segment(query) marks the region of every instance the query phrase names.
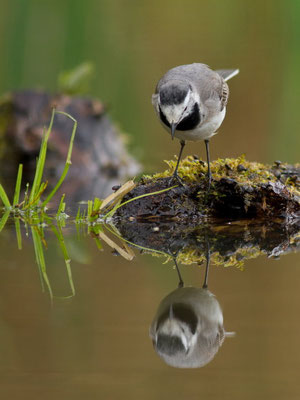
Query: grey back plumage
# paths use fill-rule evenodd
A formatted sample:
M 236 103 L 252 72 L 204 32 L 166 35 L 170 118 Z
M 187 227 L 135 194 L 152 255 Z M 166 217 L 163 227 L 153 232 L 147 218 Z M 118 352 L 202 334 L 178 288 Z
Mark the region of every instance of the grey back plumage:
M 168 83 L 169 85 L 173 80 L 176 84 L 177 81 L 184 83 L 189 86 L 192 86 L 199 93 L 201 93 L 201 101 L 205 102 L 207 99 L 211 98 L 214 93 L 220 97 L 221 97 L 224 83 L 223 77 L 214 71 L 210 69 L 207 65 L 200 63 L 192 63 L 194 64 L 184 65 L 178 66 L 171 69 L 161 78 L 157 85 L 156 89 L 156 93 L 159 92 L 161 87 Z
M 198 63 L 192 63 L 194 64 L 183 65 L 172 68 L 161 78 L 157 85 L 155 93 L 158 93 L 161 87 L 172 81 L 176 82 L 180 81 L 183 83 L 194 86 L 196 90 L 202 94 L 202 101 L 204 101 L 211 96 L 212 89 L 221 95 L 223 90 L 224 82 L 225 82 L 239 73 L 239 69 L 225 69 L 214 71 L 209 68 L 206 64 Z

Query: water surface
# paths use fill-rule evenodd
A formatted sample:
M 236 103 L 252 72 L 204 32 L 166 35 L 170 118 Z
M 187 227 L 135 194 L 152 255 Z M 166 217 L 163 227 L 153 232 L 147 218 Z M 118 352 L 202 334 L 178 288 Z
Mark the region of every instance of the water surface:
M 0 347 L 1 397 L 17 399 L 53 398 L 112 398 L 149 399 L 170 397 L 176 399 L 186 398 L 231 399 L 299 398 L 300 386 L 298 377 L 300 350 L 298 344 L 300 328 L 299 318 L 300 290 L 299 255 L 291 253 L 276 260 L 262 256 L 245 262 L 243 271 L 234 267 L 210 266 L 209 289 L 215 295 L 223 310 L 225 330 L 237 332 L 235 337 L 227 338 L 211 362 L 200 369 L 179 369 L 168 366 L 155 353 L 149 335 L 149 327 L 161 300 L 178 286 L 178 278 L 172 262 L 163 265 L 164 259 L 135 251 L 136 256 L 132 262 L 113 256 L 110 247 L 104 244 L 104 251 L 99 251 L 92 237 L 83 233 L 79 234 L 70 222 L 70 228 L 64 230 L 65 241 L 71 260 L 72 280 L 76 291 L 73 297 L 61 250 L 53 233 L 45 232 L 48 248 L 45 252 L 47 271 L 54 297 L 52 301 L 46 286 L 42 285 L 35 259 L 32 241 L 23 230 L 23 249 L 18 251 L 13 226 L 8 224 L 2 234 L 0 245 L 1 259 L 0 298 L 1 343 Z M 194 264 L 179 266 L 186 286 L 202 287 L 205 267 Z

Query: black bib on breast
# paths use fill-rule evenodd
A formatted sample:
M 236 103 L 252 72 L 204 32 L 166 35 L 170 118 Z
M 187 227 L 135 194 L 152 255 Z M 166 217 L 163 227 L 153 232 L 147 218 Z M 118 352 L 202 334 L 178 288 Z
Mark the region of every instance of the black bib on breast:
M 177 125 L 176 130 L 180 131 L 184 131 L 191 130 L 195 129 L 200 122 L 200 114 L 199 107 L 197 103 L 195 103 L 192 112 L 187 116 Z M 166 117 L 163 113 L 160 107 L 159 108 L 160 118 L 161 120 L 166 126 L 170 127 L 170 123 L 168 121 Z

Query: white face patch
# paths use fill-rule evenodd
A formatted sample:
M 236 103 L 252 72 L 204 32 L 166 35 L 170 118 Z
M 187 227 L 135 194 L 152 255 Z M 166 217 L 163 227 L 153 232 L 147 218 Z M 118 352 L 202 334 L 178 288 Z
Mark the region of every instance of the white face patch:
M 201 104 L 200 100 L 200 96 L 199 95 L 196 91 L 191 91 L 193 92 L 189 92 L 191 93 L 190 97 L 192 101 L 191 102 L 192 104 L 196 103 L 200 105 Z
M 186 351 L 188 348 L 188 341 L 186 336 L 184 332 L 183 334 L 181 327 L 182 325 L 183 324 L 178 321 L 175 319 L 171 319 L 169 318 L 160 326 L 159 331 L 162 335 L 163 334 L 170 336 L 176 336 L 180 338 L 185 349 Z
M 174 123 L 178 124 L 183 117 L 193 95 L 193 93 L 189 90 L 183 102 L 184 103 L 179 104 L 169 105 L 163 105 L 159 104 L 160 108 L 170 124 Z

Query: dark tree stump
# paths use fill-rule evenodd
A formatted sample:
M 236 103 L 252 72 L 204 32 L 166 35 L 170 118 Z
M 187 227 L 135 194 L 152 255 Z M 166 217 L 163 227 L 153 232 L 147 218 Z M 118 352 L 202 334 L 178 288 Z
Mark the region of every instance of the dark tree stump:
M 87 97 L 71 96 L 61 94 L 53 95 L 43 91 L 17 91 L 3 97 L 0 101 L 0 150 L 0 162 L 2 175 L 15 175 L 19 163 L 23 163 L 25 179 L 31 180 L 39 151 L 44 127 L 48 127 L 53 107 L 69 114 L 77 120 L 78 126 L 73 147 L 72 164 L 64 185 L 64 192 L 75 195 L 75 200 L 90 199 L 93 195 L 102 197 L 107 196 L 112 186 L 139 172 L 140 168 L 137 162 L 128 154 L 124 141 L 120 132 L 110 119 L 102 103 L 98 100 Z M 71 120 L 64 116 L 56 114 L 50 137 L 45 168 L 45 179 L 49 179 L 49 184 L 56 182 L 63 169 L 67 154 L 73 124 Z

